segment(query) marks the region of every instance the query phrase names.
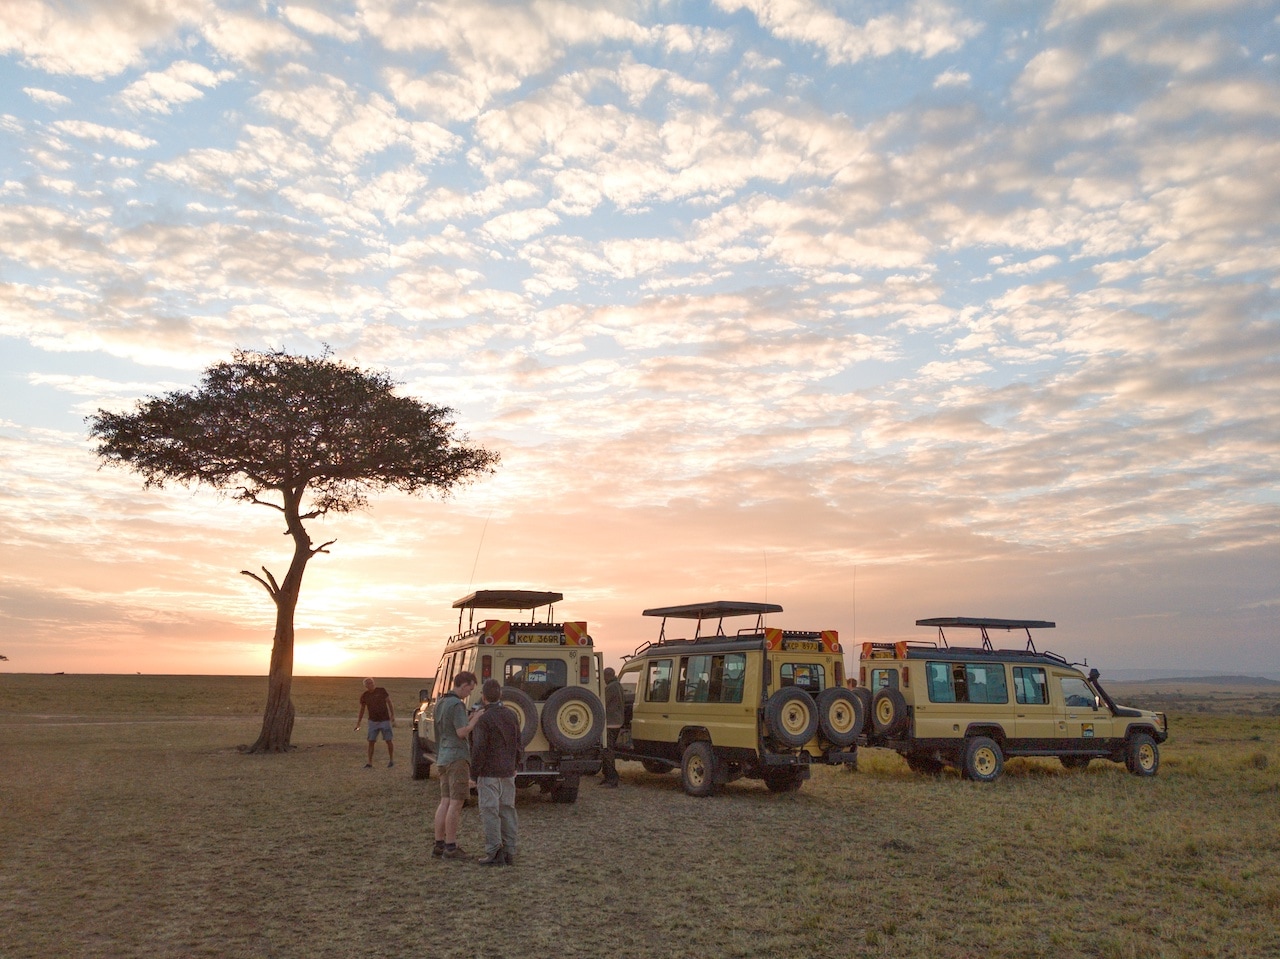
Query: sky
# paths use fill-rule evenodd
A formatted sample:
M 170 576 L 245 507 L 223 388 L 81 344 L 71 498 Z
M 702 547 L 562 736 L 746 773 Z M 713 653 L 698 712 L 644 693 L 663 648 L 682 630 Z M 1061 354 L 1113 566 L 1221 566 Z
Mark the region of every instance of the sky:
M 209 0 L 7 0 L 0 10 L 0 646 L 7 672 L 266 673 L 274 613 L 266 593 L 239 570 L 284 569 L 290 552 L 275 511 L 233 502 L 208 488 L 144 490 L 137 474 L 98 465 L 84 417 L 198 383 L 201 371 L 241 348 L 320 353 L 391 374 L 405 394 L 454 408 L 460 432 L 503 457 L 497 473 L 440 499 L 379 494 L 367 511 L 314 521 L 312 537 L 337 542 L 309 565 L 298 613 L 297 674 L 431 676 L 461 595 L 490 586 L 560 590 L 559 618 L 585 620 L 609 664 L 658 634 L 643 608 L 720 599 L 781 603 L 771 626 L 839 630 L 847 651 L 868 640 L 933 639 L 916 618 L 966 615 L 1055 620 L 1038 645 L 1099 668 L 1280 674 L 1280 3 L 1249 0 L 526 2 L 368 0 L 280 3 Z

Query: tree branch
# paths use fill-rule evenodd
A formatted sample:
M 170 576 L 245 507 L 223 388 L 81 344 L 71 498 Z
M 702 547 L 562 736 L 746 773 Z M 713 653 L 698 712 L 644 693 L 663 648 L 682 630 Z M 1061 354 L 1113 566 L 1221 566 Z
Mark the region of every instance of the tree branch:
M 315 555 L 319 553 L 329 554 L 327 547 L 336 542 L 336 538 L 321 544 L 321 545 L 310 550 L 310 555 Z
M 248 576 L 261 584 L 271 597 L 273 601 L 277 601 L 279 590 L 275 583 L 274 577 L 263 567 L 263 569 L 271 579 L 270 583 L 251 571 L 245 570 L 240 571 L 242 575 Z

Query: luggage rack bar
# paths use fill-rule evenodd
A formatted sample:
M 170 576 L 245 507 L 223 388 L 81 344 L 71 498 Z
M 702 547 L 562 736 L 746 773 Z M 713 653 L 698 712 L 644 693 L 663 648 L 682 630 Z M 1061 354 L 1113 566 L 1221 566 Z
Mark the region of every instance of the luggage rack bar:
M 1025 651 L 1039 655 L 1031 635 L 1031 629 L 1056 627 L 1056 623 L 1051 621 L 1013 620 L 972 617 L 940 617 L 917 620 L 915 625 L 937 627 L 939 640 L 944 648 L 950 648 L 943 630 L 948 627 L 959 628 L 975 628 L 980 630 L 982 641 L 982 649 L 989 652 L 995 651 L 987 630 L 1000 629 L 1008 631 L 1019 629 L 1025 630 L 1027 639 Z

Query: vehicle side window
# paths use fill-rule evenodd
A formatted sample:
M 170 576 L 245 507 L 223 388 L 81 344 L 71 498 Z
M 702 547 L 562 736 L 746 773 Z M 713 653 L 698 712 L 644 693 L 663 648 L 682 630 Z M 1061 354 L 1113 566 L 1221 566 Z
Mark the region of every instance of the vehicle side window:
M 433 685 L 433 698 L 438 699 L 451 689 L 456 658 L 456 654 L 449 656 L 443 663 L 436 681 Z
M 937 662 L 928 662 L 926 666 L 928 693 L 929 701 L 936 703 L 956 703 L 956 693 L 952 678 L 950 664 Z
M 978 703 L 995 704 L 1008 702 L 1008 690 L 1004 664 L 965 664 L 965 677 L 968 690 L 969 702 Z
M 644 698 L 646 702 L 667 702 L 670 698 L 671 679 L 673 660 L 668 659 L 650 661 L 646 681 Z
M 1042 705 L 1047 703 L 1047 688 L 1045 672 L 1042 668 L 1034 667 L 1014 667 L 1014 680 L 1016 700 L 1019 704 Z
M 719 701 L 725 703 L 739 703 L 743 701 L 746 666 L 746 653 L 730 653 L 715 658 L 723 661 L 721 693 Z M 713 689 L 715 673 L 713 668 Z
M 797 686 L 813 694 L 819 693 L 826 687 L 825 674 L 825 669 L 822 664 L 800 663 L 783 663 L 780 669 L 780 686 Z
M 514 687 L 523 691 L 535 702 L 545 701 L 553 692 L 567 685 L 567 664 L 562 660 L 534 659 L 509 659 L 504 663 L 503 685 Z
M 1005 672 L 1003 664 L 928 662 L 926 666 L 926 672 L 929 700 L 936 703 L 980 703 L 991 704 L 1008 702 L 1008 690 Z
M 870 675 L 870 689 L 874 693 L 883 688 L 891 688 L 895 689 L 899 688 L 898 674 L 896 669 L 872 669 Z
M 1078 677 L 1059 677 L 1065 705 L 1069 707 L 1095 707 L 1094 695 L 1084 680 Z

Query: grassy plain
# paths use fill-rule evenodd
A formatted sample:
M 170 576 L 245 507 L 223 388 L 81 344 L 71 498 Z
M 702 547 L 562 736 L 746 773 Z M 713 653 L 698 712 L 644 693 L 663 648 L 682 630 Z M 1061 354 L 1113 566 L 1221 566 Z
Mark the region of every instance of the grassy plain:
M 516 868 L 491 871 L 428 857 L 437 783 L 411 781 L 407 762 L 365 770 L 363 734 L 352 732 L 360 681 L 301 677 L 295 684 L 297 750 L 285 756 L 244 756 L 235 747 L 256 736 L 265 680 L 239 677 L 0 676 L 0 958 L 115 957 L 576 957 L 736 957 L 791 955 L 826 957 L 1252 957 L 1280 955 L 1280 720 L 1266 703 L 1246 715 L 1207 709 L 1174 714 L 1160 776 L 1143 781 L 1106 762 L 1069 774 L 1052 761 L 1010 761 L 1005 778 L 991 785 L 913 775 L 895 755 L 864 749 L 859 773 L 820 768 L 798 794 L 775 796 L 753 781 L 731 784 L 723 795 L 702 801 L 683 796 L 675 776 L 655 776 L 623 763 L 623 789 L 602 790 L 585 780 L 576 806 L 553 806 L 531 791 L 519 794 L 522 848 Z M 385 681 L 399 707 L 398 741 L 404 749 L 417 680 Z M 463 844 L 480 848 L 477 815 L 466 810 Z

